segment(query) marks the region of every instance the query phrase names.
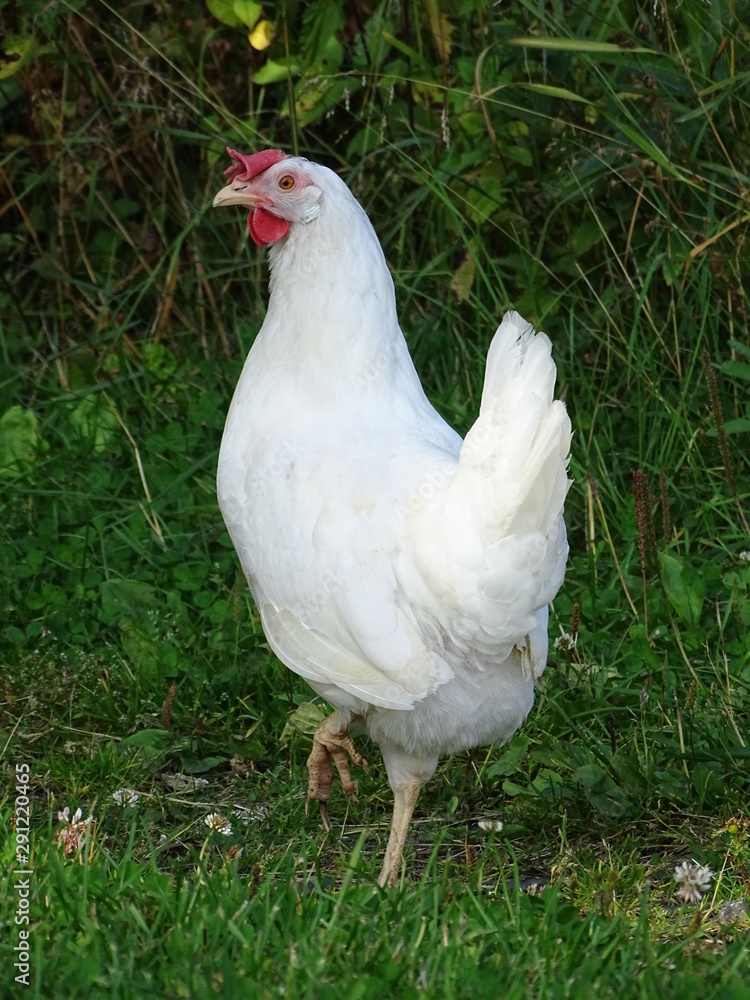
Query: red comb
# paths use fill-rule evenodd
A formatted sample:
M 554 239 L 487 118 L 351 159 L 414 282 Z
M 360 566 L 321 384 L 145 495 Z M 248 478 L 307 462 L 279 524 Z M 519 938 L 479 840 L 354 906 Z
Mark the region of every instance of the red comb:
M 249 181 L 254 177 L 260 174 L 274 164 L 285 158 L 287 154 L 278 149 L 268 149 L 249 155 L 243 154 L 227 147 L 227 152 L 236 162 L 224 171 L 229 180 Z

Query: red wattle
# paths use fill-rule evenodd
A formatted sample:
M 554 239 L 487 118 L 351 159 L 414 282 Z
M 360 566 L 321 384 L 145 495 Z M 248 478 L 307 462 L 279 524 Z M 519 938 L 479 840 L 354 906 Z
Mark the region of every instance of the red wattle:
M 289 222 L 270 213 L 261 206 L 257 206 L 248 216 L 248 230 L 253 241 L 259 246 L 275 243 L 289 231 Z

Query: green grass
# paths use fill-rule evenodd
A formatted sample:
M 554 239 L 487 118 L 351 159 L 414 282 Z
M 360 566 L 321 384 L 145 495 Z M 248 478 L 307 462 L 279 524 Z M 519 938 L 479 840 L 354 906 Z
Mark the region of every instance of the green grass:
M 19 59 L 0 61 L 0 505 L 0 707 L 3 935 L 0 995 L 118 997 L 745 997 L 750 989 L 748 917 L 731 902 L 750 904 L 750 531 L 748 253 L 750 138 L 748 19 L 737 4 L 619 2 L 383 5 L 371 13 L 331 0 L 265 9 L 280 30 L 267 51 L 249 52 L 245 28 L 224 26 L 202 5 L 39 8 L 33 17 L 5 8 Z M 214 474 L 224 412 L 267 301 L 267 270 L 233 213 L 211 213 L 226 146 L 283 145 L 339 168 L 372 217 L 394 274 L 401 320 L 429 397 L 462 433 L 478 412 L 485 351 L 503 309 L 513 306 L 550 334 L 575 432 L 567 519 L 572 550 L 566 583 L 553 608 L 550 635 L 578 632 L 574 648 L 554 648 L 529 721 L 509 744 L 444 761 L 421 797 L 407 850 L 410 872 L 390 894 L 373 886 L 388 833 L 390 795 L 375 747 L 362 745 L 373 771 L 360 777 L 356 804 L 334 792 L 332 835 L 303 813 L 310 726 L 309 689 L 271 657 L 215 502 Z M 14 838 L 15 766 L 29 764 L 32 838 L 31 988 L 8 974 L 18 936 Z M 692 857 L 716 874 L 700 907 L 675 898 L 674 865 Z M 64 857 L 59 810 L 93 817 L 82 844 Z M 211 834 L 203 820 L 214 811 L 232 820 L 232 835 Z M 209 782 L 176 789 L 162 775 L 178 773 Z M 297 74 L 262 84 L 289 56 Z M 137 789 L 136 806 L 117 806 L 115 789 Z M 502 834 L 484 834 L 477 821 L 499 817 Z
M 384 894 L 363 881 L 357 865 L 364 838 L 358 839 L 336 889 L 300 880 L 300 869 L 288 852 L 261 878 L 241 878 L 234 866 L 208 874 L 192 869 L 175 878 L 163 873 L 157 861 L 134 863 L 127 849 L 115 860 L 102 857 L 87 866 L 52 864 L 42 884 L 55 911 L 34 929 L 38 936 L 47 931 L 53 943 L 38 947 L 33 961 L 43 967 L 60 995 L 78 995 L 82 983 L 105 986 L 107 996 L 270 996 L 368 997 L 576 996 L 599 992 L 612 996 L 683 997 L 705 992 L 708 979 L 715 995 L 740 997 L 743 950 L 702 947 L 694 924 L 683 918 L 680 936 L 661 941 L 657 931 L 669 926 L 657 902 L 641 886 L 631 914 L 602 914 L 596 907 L 583 914 L 557 885 L 532 896 L 511 888 L 505 878 L 483 879 L 480 870 L 467 878 L 430 864 L 419 882 Z

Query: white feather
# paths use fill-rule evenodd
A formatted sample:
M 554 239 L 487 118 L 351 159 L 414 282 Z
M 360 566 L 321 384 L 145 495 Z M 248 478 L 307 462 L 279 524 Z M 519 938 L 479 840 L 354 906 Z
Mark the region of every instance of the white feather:
M 228 416 L 219 460 L 218 491 L 220 506 L 260 612 L 265 633 L 279 658 L 345 714 L 355 715 L 401 770 L 413 759 L 415 773 L 428 773 L 440 754 L 508 738 L 526 716 L 533 700 L 533 680 L 543 671 L 547 650 L 547 607 L 562 582 L 567 551 L 562 509 L 566 492 L 570 426 L 563 404 L 552 400 L 555 375 L 550 342 L 514 313 L 506 314 L 490 346 L 480 415 L 463 443 L 425 398 L 397 321 L 393 284 L 374 231 L 360 206 L 336 174 L 301 159 L 288 158 L 284 166 L 303 170 L 322 194 L 319 214 L 307 224 L 295 224 L 271 252 L 273 271 L 268 315 L 245 364 Z

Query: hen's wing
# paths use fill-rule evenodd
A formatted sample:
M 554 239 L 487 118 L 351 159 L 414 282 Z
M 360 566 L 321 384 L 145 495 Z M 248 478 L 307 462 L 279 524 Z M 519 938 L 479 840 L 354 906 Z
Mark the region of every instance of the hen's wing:
M 293 612 L 266 604 L 261 607 L 262 624 L 270 645 L 282 662 L 308 681 L 318 693 L 336 705 L 358 711 L 358 700 L 374 706 L 404 711 L 412 709 L 415 703 L 452 676 L 450 669 L 434 651 L 428 649 L 409 619 L 391 602 L 392 614 L 388 623 L 383 623 L 374 641 L 366 642 L 355 631 L 357 622 L 335 612 L 321 615 L 320 627 L 308 627 Z M 330 626 L 335 618 L 346 623 L 347 636 L 333 639 Z M 341 693 L 352 695 L 356 701 L 350 702 Z
M 362 707 L 356 702 L 405 711 L 452 675 L 439 651 L 429 647 L 395 575 L 399 547 L 409 541 L 402 536 L 397 500 L 407 491 L 416 466 L 430 464 L 440 449 L 426 447 L 400 432 L 394 437 L 385 428 L 375 442 L 370 425 L 362 432 L 337 426 L 321 437 L 336 444 L 314 453 L 302 448 L 295 464 L 296 488 L 289 489 L 284 479 L 269 486 L 278 490 L 278 503 L 268 508 L 273 515 L 252 528 L 259 537 L 247 545 L 235 543 L 240 551 L 261 551 L 260 538 L 264 539 L 262 563 L 243 561 L 269 643 L 279 658 L 337 706 L 358 711 Z M 242 503 L 240 513 L 252 505 Z

